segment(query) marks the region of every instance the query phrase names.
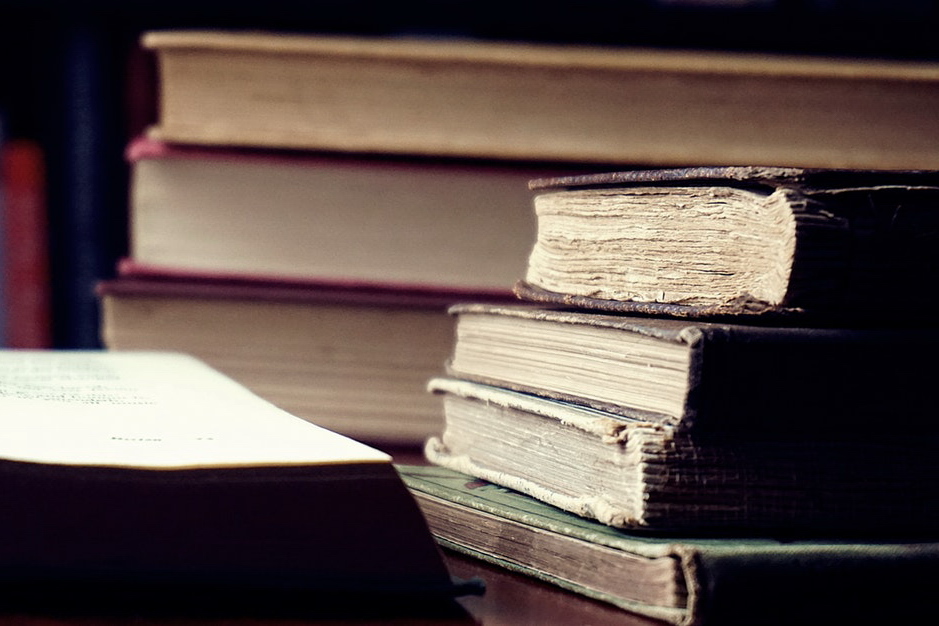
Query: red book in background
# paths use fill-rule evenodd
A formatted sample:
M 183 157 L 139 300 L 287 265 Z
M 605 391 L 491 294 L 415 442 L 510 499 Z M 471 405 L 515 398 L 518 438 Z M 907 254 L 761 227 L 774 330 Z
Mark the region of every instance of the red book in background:
M 5 310 L 5 327 L 3 331 L 3 345 L 12 348 L 45 348 L 51 346 L 51 305 L 47 208 L 45 190 L 45 166 L 42 151 L 37 142 L 26 140 L 9 140 L 0 149 L 0 186 L 3 190 L 4 205 L 2 230 L 5 266 L 4 276 Z

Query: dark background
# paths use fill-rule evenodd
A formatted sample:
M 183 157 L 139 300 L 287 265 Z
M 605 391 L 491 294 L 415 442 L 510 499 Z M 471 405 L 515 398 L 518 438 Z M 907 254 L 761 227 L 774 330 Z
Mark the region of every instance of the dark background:
M 126 252 L 126 201 L 127 169 L 122 153 L 127 140 L 154 118 L 151 60 L 136 48 L 140 33 L 149 29 L 213 27 L 349 34 L 418 34 L 585 44 L 602 44 L 932 60 L 939 58 L 939 6 L 920 0 L 580 0 L 576 2 L 538 3 L 486 0 L 401 0 L 397 2 L 338 0 L 302 3 L 286 0 L 240 3 L 209 0 L 75 3 L 20 0 L 0 3 L 0 118 L 4 136 L 39 140 L 46 156 L 54 317 L 55 347 L 98 347 L 97 303 L 92 289 L 99 279 L 113 274 L 116 260 Z

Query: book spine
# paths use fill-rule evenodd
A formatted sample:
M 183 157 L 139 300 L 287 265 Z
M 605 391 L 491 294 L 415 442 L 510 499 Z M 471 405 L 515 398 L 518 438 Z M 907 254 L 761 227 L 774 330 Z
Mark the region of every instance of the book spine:
M 3 182 L 4 204 L 3 223 L 4 247 L 4 294 L 7 305 L 3 307 L 5 312 L 4 345 L 11 348 L 47 348 L 51 346 L 51 322 L 48 247 L 48 222 L 46 212 L 44 156 L 38 143 L 23 139 L 6 142 L 0 153 L 0 178 Z

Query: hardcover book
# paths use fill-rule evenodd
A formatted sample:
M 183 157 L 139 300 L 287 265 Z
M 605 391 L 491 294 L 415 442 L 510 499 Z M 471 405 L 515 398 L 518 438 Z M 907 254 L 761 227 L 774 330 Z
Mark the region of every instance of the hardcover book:
M 2 351 L 0 355 L 0 479 L 7 504 L 0 511 L 0 572 L 5 600 L 30 587 L 55 598 L 56 589 L 79 598 L 76 588 L 120 604 L 127 589 L 155 590 L 151 606 L 137 605 L 139 612 L 185 596 L 196 606 L 212 593 L 227 595 L 234 605 L 257 596 L 302 593 L 311 603 L 331 597 L 410 598 L 442 593 L 451 585 L 443 563 L 417 508 L 386 454 L 288 414 L 188 355 L 161 352 L 42 351 Z
M 939 447 L 934 433 L 915 428 L 915 438 L 900 426 L 825 434 L 810 421 L 793 413 L 791 433 L 760 436 L 690 435 L 662 425 L 643 422 L 571 404 L 461 380 L 434 379 L 429 387 L 442 397 L 445 419 L 443 434 L 429 439 L 425 451 L 428 461 L 525 493 L 565 510 L 612 526 L 655 531 L 761 533 L 842 536 L 925 535 L 939 525 Z
M 525 276 L 515 291 L 525 299 L 610 311 L 695 316 L 735 315 L 789 317 L 795 314 L 820 320 L 921 319 L 928 316 L 937 298 L 930 287 L 939 279 L 939 172 L 851 171 L 756 167 L 705 167 L 669 170 L 637 170 L 531 181 L 537 218 L 537 234 Z M 882 306 L 882 301 L 909 302 L 911 306 Z
M 365 285 L 433 289 L 469 289 L 506 296 L 524 269 L 535 226 L 527 184 L 530 178 L 583 169 L 486 162 L 405 158 L 174 145 L 138 138 L 126 150 L 131 166 L 130 201 L 130 256 L 136 264 L 165 272 L 209 273 L 235 278 L 332 281 L 338 285 Z
M 98 285 L 102 316 L 101 337 L 106 348 L 128 350 L 177 350 L 193 354 L 276 405 L 304 419 L 376 445 L 420 448 L 427 436 L 439 432 L 442 421 L 438 405 L 426 392 L 426 380 L 441 373 L 452 342 L 453 321 L 446 307 L 459 297 L 458 293 L 348 288 L 313 282 L 227 280 L 214 276 L 185 273 L 173 275 L 149 273 L 129 261 L 118 278 Z
M 50 348 L 53 332 L 52 315 L 52 283 L 50 272 L 48 206 L 46 195 L 45 156 L 38 142 L 20 139 L 16 140 L 0 141 L 0 204 L 2 208 L 2 247 L 3 285 L 1 289 L 4 312 L 0 318 L 2 330 L 1 344 L 7 348 L 30 349 Z
M 577 403 L 638 420 L 701 433 L 783 433 L 797 431 L 809 423 L 815 433 L 849 433 L 880 426 L 885 416 L 902 416 L 907 429 L 933 428 L 933 372 L 927 358 L 939 344 L 939 329 L 934 327 L 878 328 L 822 328 L 763 326 L 608 314 L 586 311 L 553 309 L 521 304 L 475 304 L 457 305 L 450 310 L 457 317 L 456 336 L 447 368 L 452 376 Z
M 432 38 L 350 37 L 208 31 L 163 31 L 144 34 L 143 45 L 155 53 L 159 66 L 161 101 L 154 137 L 180 143 L 247 145 L 357 152 L 580 162 L 678 165 L 749 163 L 820 167 L 939 168 L 939 124 L 932 112 L 939 107 L 939 67 L 935 63 L 573 45 L 560 45 Z
M 781 540 L 770 537 L 700 536 L 626 532 L 564 512 L 525 495 L 440 467 L 399 466 L 399 471 L 421 507 L 436 538 L 443 546 L 643 615 L 681 626 L 751 624 L 887 623 L 928 619 L 933 614 L 932 587 L 939 572 L 939 544 L 928 540 Z

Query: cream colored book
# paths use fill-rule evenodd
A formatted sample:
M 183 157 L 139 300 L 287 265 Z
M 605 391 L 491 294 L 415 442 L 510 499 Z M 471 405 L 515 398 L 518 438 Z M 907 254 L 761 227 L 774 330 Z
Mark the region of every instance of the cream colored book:
M 844 434 L 877 427 L 886 416 L 902 416 L 910 428 L 931 428 L 934 403 L 932 371 L 922 360 L 939 346 L 939 330 L 930 326 L 851 328 L 778 326 L 607 314 L 584 310 L 554 309 L 521 304 L 498 305 L 478 303 L 454 306 L 451 311 L 457 318 L 456 337 L 447 366 L 450 375 L 591 407 L 630 418 L 691 431 L 711 433 L 786 433 L 805 422 L 819 432 Z
M 507 294 L 524 269 L 535 225 L 528 185 L 529 179 L 582 170 L 462 161 L 316 154 L 268 150 L 214 149 L 137 139 L 128 146 L 127 155 L 131 165 L 130 200 L 130 257 L 138 264 L 165 271 L 210 273 L 216 276 L 314 280 L 411 288 L 469 289 Z
M 564 510 L 616 527 L 638 530 L 695 533 L 727 532 L 741 534 L 855 536 L 870 534 L 914 536 L 930 532 L 939 521 L 935 483 L 939 475 L 937 448 L 929 434 L 911 442 L 901 428 L 830 432 L 818 417 L 810 420 L 793 412 L 789 428 L 769 433 L 713 432 L 701 435 L 560 401 L 463 380 L 433 379 L 431 389 L 442 397 L 446 425 L 440 436 L 429 439 L 425 455 L 432 462 L 529 495 Z M 752 409 L 753 419 L 760 419 L 759 410 Z
M 453 320 L 445 310 L 456 294 L 418 294 L 395 290 L 381 292 L 330 288 L 323 285 L 199 279 L 192 276 L 135 276 L 131 273 L 99 285 L 102 341 L 107 348 L 126 350 L 176 350 L 191 353 L 284 410 L 311 422 L 377 446 L 406 446 L 418 450 L 427 436 L 439 431 L 442 421 L 438 405 L 425 391 L 427 378 L 440 374 L 453 340 Z
M 824 320 L 827 325 L 889 320 L 906 326 L 915 319 L 930 324 L 937 297 L 930 288 L 939 278 L 939 218 L 935 209 L 939 198 L 939 172 L 751 167 L 696 167 L 656 170 L 630 170 L 531 181 L 538 226 L 524 281 L 517 283 L 516 293 L 526 299 L 584 308 L 681 316 L 759 316 Z
M 132 587 L 145 594 L 155 590 L 159 603 L 185 597 L 196 602 L 224 588 L 233 602 L 300 591 L 312 599 L 334 593 L 382 598 L 444 592 L 449 580 L 421 517 L 386 454 L 288 414 L 192 357 L 172 352 L 4 351 L 0 353 L 0 480 L 7 505 L 0 510 L 0 526 L 6 539 L 0 547 L 0 565 L 5 585 L 69 590 L 80 589 L 97 596 Z
M 373 153 L 675 165 L 750 164 L 819 167 L 939 168 L 939 63 L 526 43 L 450 39 L 355 37 L 214 31 L 159 31 L 145 34 L 142 45 L 156 53 L 160 75 L 160 113 L 154 136 L 171 142 L 264 146 Z

